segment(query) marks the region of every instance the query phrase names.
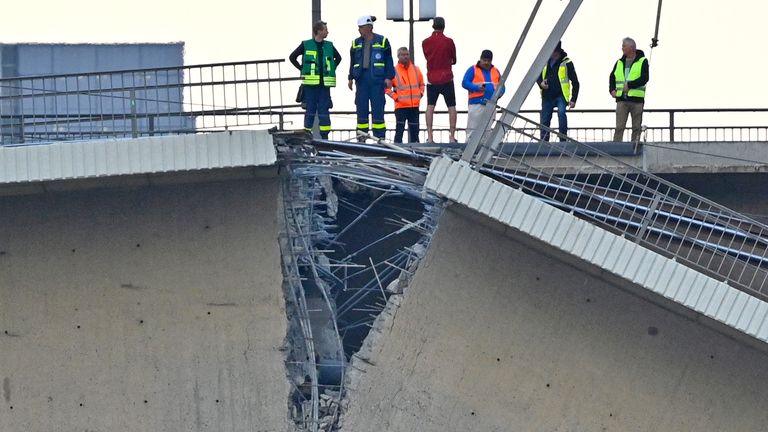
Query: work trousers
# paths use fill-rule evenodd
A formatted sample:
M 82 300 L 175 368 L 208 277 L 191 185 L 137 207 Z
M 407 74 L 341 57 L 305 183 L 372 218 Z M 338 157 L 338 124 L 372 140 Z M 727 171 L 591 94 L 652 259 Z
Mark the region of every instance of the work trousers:
M 555 98 L 546 98 L 542 99 L 541 124 L 547 128 L 541 130 L 541 137 L 542 141 L 549 141 L 550 137 L 549 129 L 553 115 L 554 108 L 557 108 L 558 114 L 558 130 L 562 137 L 560 137 L 560 141 L 565 141 L 564 135 L 566 137 L 568 129 L 566 110 L 567 103 L 563 95 Z
M 306 108 L 304 120 L 304 129 L 311 132 L 314 124 L 315 116 L 317 115 L 321 138 L 327 139 L 331 128 L 330 113 L 329 113 L 331 97 L 330 94 L 330 88 L 322 85 L 304 85 L 304 101 L 306 104 Z
M 371 77 L 367 71 L 356 81 L 357 90 L 355 99 L 357 116 L 357 131 L 368 135 L 369 127 L 369 114 L 371 114 L 371 125 L 374 137 L 383 139 L 385 137 L 386 127 L 384 119 L 385 97 L 384 79 Z
M 476 133 L 484 135 L 490 132 L 488 125 L 491 123 L 485 124 L 484 123 L 483 113 L 485 108 L 485 104 L 468 104 L 468 112 L 466 132 L 466 142 L 469 143 L 471 139 Z M 481 137 L 481 143 L 483 138 Z
M 409 139 L 410 143 L 419 143 L 419 107 L 412 107 L 410 108 L 398 108 L 394 111 L 396 119 L 395 137 L 394 140 L 395 143 L 402 143 L 406 122 L 408 123 Z
M 631 142 L 638 143 L 640 139 L 641 131 L 644 102 L 639 102 L 619 101 L 617 102 L 616 117 L 616 127 L 613 141 L 618 142 L 623 141 L 623 137 L 628 117 L 631 113 L 632 119 L 632 127 Z

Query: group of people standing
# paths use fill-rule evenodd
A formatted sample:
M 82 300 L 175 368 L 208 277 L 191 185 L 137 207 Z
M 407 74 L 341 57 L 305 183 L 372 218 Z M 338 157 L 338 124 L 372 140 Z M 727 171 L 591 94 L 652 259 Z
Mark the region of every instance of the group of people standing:
M 390 41 L 385 37 L 372 31 L 376 16 L 359 17 L 357 24 L 360 36 L 351 43 L 348 88 L 355 91 L 358 141 L 364 141 L 371 136 L 383 141 L 386 131 L 384 116 L 386 96 L 394 100 L 396 123 L 394 142 L 401 144 L 407 124 L 409 142 L 419 142 L 419 108 L 426 89 L 427 101 L 426 118 L 427 142 L 433 142 L 433 118 L 437 102 L 442 95 L 449 112 L 449 141 L 456 142 L 457 117 L 454 78 L 452 68 L 457 62 L 455 43 L 444 34 L 445 20 L 441 17 L 433 18 L 433 33 L 421 43 L 427 66 L 426 83 L 420 68 L 412 63 L 410 50 L 404 46 L 397 50 L 397 64 L 393 59 Z M 337 68 L 343 58 L 328 39 L 328 28 L 326 22 L 318 21 L 313 26 L 313 38 L 302 42 L 289 56 L 291 63 L 301 71 L 305 108 L 304 128 L 311 132 L 316 116 L 322 138 L 327 140 L 331 127 L 329 110 L 332 106 L 330 88 L 336 86 Z M 625 37 L 622 44 L 623 57 L 617 61 L 609 77 L 610 94 L 617 100 L 615 141 L 622 141 L 628 115 L 632 115 L 632 142 L 639 142 L 646 85 L 649 78 L 649 67 L 642 50 L 637 50 L 634 40 Z M 541 123 L 544 127 L 541 136 L 543 142 L 550 139 L 549 128 L 555 107 L 558 112 L 558 131 L 563 141 L 568 129 L 566 110 L 575 107 L 580 87 L 574 64 L 559 42 L 537 80 L 542 96 Z M 486 131 L 487 125 L 483 125 L 483 108 L 492 98 L 500 84 L 501 74 L 492 63 L 493 53 L 487 49 L 482 51 L 478 62 L 467 69 L 460 84 L 468 93 L 467 143 L 477 131 Z M 505 93 L 502 84 L 498 97 Z

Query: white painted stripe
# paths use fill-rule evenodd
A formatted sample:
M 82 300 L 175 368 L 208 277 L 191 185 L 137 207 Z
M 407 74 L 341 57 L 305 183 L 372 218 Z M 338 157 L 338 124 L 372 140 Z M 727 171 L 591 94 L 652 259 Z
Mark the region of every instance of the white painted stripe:
M 521 192 L 474 171 L 465 163 L 456 163 L 444 157 L 433 160 L 425 185 L 426 188 L 448 199 L 464 205 L 571 254 L 596 265 L 657 294 L 668 298 L 688 308 L 768 343 L 768 303 L 738 290 L 631 241 L 580 219 Z

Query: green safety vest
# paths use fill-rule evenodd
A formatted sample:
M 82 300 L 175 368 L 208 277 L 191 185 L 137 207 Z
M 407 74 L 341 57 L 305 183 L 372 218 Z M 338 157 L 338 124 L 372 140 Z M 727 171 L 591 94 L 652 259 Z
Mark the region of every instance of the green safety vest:
M 642 67 L 646 59 L 643 57 L 637 60 L 631 65 L 629 76 L 625 77 L 624 65 L 622 61 L 618 60 L 615 67 L 614 73 L 616 84 L 616 97 L 623 97 L 623 92 L 624 84 L 629 81 L 637 80 L 641 77 Z M 627 96 L 645 98 L 646 88 L 647 87 L 643 86 L 638 88 L 632 88 L 628 90 Z
M 327 87 L 336 87 L 336 65 L 334 59 L 334 48 L 332 42 L 326 40 L 323 44 L 323 50 L 322 55 L 318 55 L 317 46 L 317 42 L 313 39 L 303 41 L 304 49 L 302 71 L 302 81 L 304 85 L 320 85 L 320 74 L 318 68 L 323 68 L 323 84 Z
M 564 57 L 561 61 L 558 71 L 558 75 L 562 92 L 566 102 L 569 102 L 571 97 L 571 84 L 568 78 L 567 71 L 567 64 L 572 62 L 568 57 Z M 547 73 L 548 63 L 544 68 L 542 72 L 542 79 L 546 79 Z M 543 95 L 543 88 L 542 93 Z

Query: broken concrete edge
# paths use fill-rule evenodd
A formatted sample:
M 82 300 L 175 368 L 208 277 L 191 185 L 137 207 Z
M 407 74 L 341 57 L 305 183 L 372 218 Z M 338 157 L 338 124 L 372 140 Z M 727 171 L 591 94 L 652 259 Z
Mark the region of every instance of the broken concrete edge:
M 341 414 L 336 426 L 341 430 L 343 426 L 344 416 L 355 399 L 355 392 L 359 381 L 364 378 L 366 372 L 369 367 L 375 367 L 375 362 L 372 360 L 384 345 L 384 338 L 390 334 L 395 323 L 397 312 L 407 297 L 408 290 L 418 270 L 429 250 L 430 245 L 418 243 L 414 246 L 417 257 L 405 271 L 401 271 L 399 277 L 386 289 L 394 293 L 389 298 L 384 309 L 376 318 L 369 333 L 365 339 L 359 351 L 353 355 L 348 365 L 344 385 L 346 392 L 345 396 L 341 401 Z M 447 202 L 440 202 L 433 210 L 438 221 L 444 210 Z M 433 234 L 438 229 L 438 223 L 435 223 Z M 430 236 L 427 242 L 432 242 Z

